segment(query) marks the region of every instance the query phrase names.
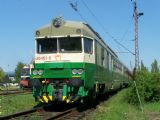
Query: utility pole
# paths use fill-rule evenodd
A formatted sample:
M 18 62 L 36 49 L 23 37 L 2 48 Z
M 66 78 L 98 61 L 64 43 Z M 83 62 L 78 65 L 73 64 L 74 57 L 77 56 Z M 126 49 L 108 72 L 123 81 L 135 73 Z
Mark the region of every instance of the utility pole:
M 134 15 L 133 13 L 134 19 L 134 27 L 135 25 L 134 30 L 135 34 L 134 38 L 135 42 L 135 70 L 139 69 L 139 51 L 138 38 L 138 18 L 142 15 L 144 14 L 142 13 L 138 13 L 137 6 L 137 0 L 134 0 L 133 5 L 134 3 Z
M 142 114 L 144 112 L 142 104 L 139 93 L 139 91 L 138 91 L 135 79 L 136 70 L 139 69 L 139 52 L 138 37 L 138 18 L 144 14 L 142 13 L 138 13 L 137 6 L 137 0 L 134 0 L 133 5 L 134 3 L 134 15 L 133 13 L 134 17 L 134 23 L 135 29 L 134 27 L 135 35 L 134 37 L 135 41 L 135 65 L 133 73 L 133 77 L 134 83 L 136 89 L 136 93 L 140 104 L 140 107 L 142 111 Z
M 134 27 L 135 37 L 134 35 L 135 43 L 135 69 L 138 69 L 139 67 L 139 52 L 138 39 L 138 13 L 136 0 L 134 0 L 134 23 L 135 29 Z

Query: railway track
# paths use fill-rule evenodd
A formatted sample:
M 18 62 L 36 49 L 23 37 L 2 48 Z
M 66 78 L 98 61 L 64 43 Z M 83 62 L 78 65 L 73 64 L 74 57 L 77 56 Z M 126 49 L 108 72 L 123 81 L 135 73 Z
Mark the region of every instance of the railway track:
M 8 91 L 4 91 L 0 92 L 0 96 L 3 95 L 7 95 L 20 94 L 28 94 L 33 92 L 30 90 L 10 90 Z
M 76 111 L 76 108 L 74 108 L 67 110 L 63 112 L 55 112 L 53 115 L 53 112 L 50 112 L 46 111 L 42 108 L 36 108 L 34 109 L 33 109 L 25 111 L 10 115 L 6 116 L 0 117 L 0 119 L 5 120 L 21 119 L 25 119 L 24 118 L 28 120 L 31 119 L 33 119 L 36 118 L 34 119 L 47 120 L 61 119 L 64 118 L 65 116 L 67 117 L 71 114 Z
M 60 120 L 78 120 L 83 119 L 86 115 L 94 110 L 95 109 L 89 109 L 82 112 L 83 111 L 79 112 L 77 109 L 70 111 L 66 114 L 60 113 L 60 114 L 46 120 L 55 120 L 53 119 Z
M 12 119 L 22 116 L 28 115 L 37 111 L 41 109 L 42 108 L 35 108 L 37 109 L 32 109 L 21 112 L 9 115 L 1 117 L 0 118 L 1 120 L 5 120 Z
M 21 119 L 25 119 L 30 120 L 30 119 L 34 120 L 32 119 L 45 120 L 56 120 L 54 119 L 59 120 L 77 120 L 84 117 L 87 113 L 91 111 L 91 109 L 80 111 L 75 107 L 67 108 L 66 110 L 58 111 L 60 110 L 56 111 L 47 111 L 49 110 L 43 107 L 37 107 L 39 108 L 35 108 L 28 110 L 13 114 L 5 116 L 0 117 L 0 120 L 10 120 Z M 52 106 L 48 106 L 46 107 L 50 107 Z
M 77 120 L 82 119 L 96 109 L 96 106 L 105 101 L 109 99 L 110 98 L 107 94 L 107 96 L 100 96 L 100 101 L 97 101 L 93 104 L 94 103 L 90 104 L 90 103 L 85 105 L 79 104 L 58 104 L 60 105 L 54 104 L 56 105 L 52 104 L 46 106 L 38 107 L 28 110 L 13 114 L 5 116 L 0 117 L 0 120 L 11 120 L 20 119 L 31 120 L 35 119 L 40 120 L 73 120 Z M 115 92 L 114 92 L 110 95 L 112 96 L 117 93 Z

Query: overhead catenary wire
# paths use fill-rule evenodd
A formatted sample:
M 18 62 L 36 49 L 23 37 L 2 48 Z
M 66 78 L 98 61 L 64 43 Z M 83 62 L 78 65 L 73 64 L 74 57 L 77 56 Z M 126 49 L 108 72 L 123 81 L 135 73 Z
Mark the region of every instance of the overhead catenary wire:
M 110 34 L 109 32 L 106 32 L 111 39 L 112 37 L 112 41 L 113 40 L 122 47 L 126 50 L 133 55 L 134 55 L 136 54 L 131 51 L 126 47 L 122 44 L 116 39 L 111 35 Z
M 133 52 L 123 45 L 116 39 L 108 32 L 107 31 L 105 27 L 104 28 L 104 24 L 103 26 L 102 24 L 98 19 L 96 16 L 88 6 L 84 1 L 85 0 L 81 0 L 84 5 L 88 10 L 90 13 L 95 19 L 95 20 L 103 30 L 103 32 L 104 30 L 106 34 L 116 43 L 127 51 L 133 55 L 135 55 Z M 76 10 L 72 7 L 77 13 L 79 13 L 77 8 Z M 71 3 L 72 3 L 72 2 L 71 1 Z M 85 21 L 86 21 L 86 20 L 85 19 Z
M 76 11 L 79 15 L 83 21 L 87 23 L 87 21 L 81 14 L 78 10 L 77 6 L 77 2 L 73 3 L 72 1 L 69 1 L 70 6 L 75 10 L 73 11 Z
M 130 53 L 128 52 L 124 52 L 126 51 L 122 52 L 124 51 L 120 52 L 114 52 L 117 53 Z
M 100 25 L 98 26 L 102 26 L 100 27 L 105 31 L 107 30 L 105 28 L 96 16 L 91 10 L 86 3 L 82 0 L 81 0 L 84 5 L 95 19 L 95 21 Z
M 130 23 L 133 19 L 134 18 L 133 15 L 129 21 L 128 25 L 122 37 L 120 42 L 122 42 L 124 39 L 129 30 L 131 24 Z M 131 40 L 127 40 L 130 41 L 131 41 Z M 134 40 L 132 40 L 132 41 L 133 41 Z

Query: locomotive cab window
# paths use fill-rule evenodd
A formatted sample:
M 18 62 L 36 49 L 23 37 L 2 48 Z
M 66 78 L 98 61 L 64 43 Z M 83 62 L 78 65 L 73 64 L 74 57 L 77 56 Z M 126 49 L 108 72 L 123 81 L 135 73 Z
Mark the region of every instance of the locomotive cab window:
M 57 52 L 57 38 L 44 38 L 40 39 L 37 39 L 37 53 L 48 53 Z
M 65 38 L 61 38 L 57 39 L 59 40 L 59 48 L 60 52 L 67 53 L 69 52 L 70 53 L 82 52 L 82 48 L 81 39 L 80 37 L 67 37 Z
M 92 39 L 84 38 L 84 52 L 87 53 L 92 54 L 93 52 L 93 40 Z

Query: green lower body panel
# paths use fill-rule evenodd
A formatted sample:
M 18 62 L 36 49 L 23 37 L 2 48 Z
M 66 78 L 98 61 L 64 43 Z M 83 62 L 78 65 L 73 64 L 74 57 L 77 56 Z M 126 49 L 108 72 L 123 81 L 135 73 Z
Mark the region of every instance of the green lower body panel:
M 56 101 L 61 102 L 65 101 L 68 103 L 73 102 L 85 97 L 96 94 L 91 92 L 100 92 L 109 91 L 109 90 L 118 88 L 122 84 L 125 79 L 126 78 L 122 75 L 109 70 L 91 63 L 79 63 L 63 62 L 61 63 L 43 63 L 35 64 L 35 66 L 32 70 L 32 72 L 31 76 L 35 84 L 33 85 L 34 87 L 33 91 L 34 93 L 34 97 L 42 102 L 47 103 L 51 101 Z

